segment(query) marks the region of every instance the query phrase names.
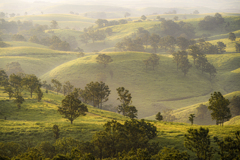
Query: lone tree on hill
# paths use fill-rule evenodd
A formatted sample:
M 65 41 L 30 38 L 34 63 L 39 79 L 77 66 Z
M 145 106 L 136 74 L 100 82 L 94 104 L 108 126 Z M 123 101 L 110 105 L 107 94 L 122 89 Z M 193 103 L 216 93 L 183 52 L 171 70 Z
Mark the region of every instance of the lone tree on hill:
M 230 34 L 229 32 L 229 40 L 234 41 L 236 40 L 236 38 L 235 34 L 231 32 Z
M 156 114 L 156 118 L 155 119 L 159 121 L 163 120 L 163 115 L 162 117 L 161 112 L 159 112 Z
M 230 109 L 228 107 L 229 103 L 230 104 L 229 100 L 224 98 L 220 92 L 214 92 L 214 94 L 211 94 L 211 98 L 209 100 L 209 104 L 208 109 L 212 111 L 212 114 L 211 112 L 212 119 L 215 119 L 217 125 L 219 124 L 223 126 L 223 124 L 225 121 L 230 119 L 231 117 Z
M 124 14 L 124 16 L 125 18 L 130 16 L 131 14 L 127 12 Z
M 99 64 L 103 64 L 105 69 L 106 65 L 113 61 L 111 57 L 112 56 L 110 56 L 103 54 L 99 54 L 97 58 L 96 59 Z
M 79 99 L 75 98 L 73 94 L 69 94 L 71 95 L 67 95 L 62 101 L 62 107 L 60 107 L 58 108 L 58 112 L 62 115 L 64 116 L 62 117 L 67 119 L 72 122 L 71 123 L 72 125 L 72 123 L 75 119 L 81 115 L 85 116 L 86 115 L 85 112 L 88 112 L 87 106 L 82 103 Z
M 142 20 L 146 20 L 148 18 L 144 15 L 142 15 L 141 18 Z
M 194 121 L 195 114 L 190 114 L 189 119 L 189 120 L 191 123 L 191 125 L 193 125 L 193 121 Z
M 53 20 L 49 23 L 51 23 L 50 27 L 53 29 L 57 29 L 58 28 L 58 24 L 57 21 Z
M 195 153 L 198 158 L 198 159 L 209 160 L 213 156 L 214 150 L 213 152 L 213 147 L 210 147 L 211 142 L 210 137 L 208 134 L 209 133 L 209 129 L 207 127 L 206 129 L 201 127 L 200 128 L 199 130 L 195 129 L 192 129 L 192 128 L 187 131 L 188 133 L 184 135 L 185 139 L 184 140 L 184 146 L 191 151 Z

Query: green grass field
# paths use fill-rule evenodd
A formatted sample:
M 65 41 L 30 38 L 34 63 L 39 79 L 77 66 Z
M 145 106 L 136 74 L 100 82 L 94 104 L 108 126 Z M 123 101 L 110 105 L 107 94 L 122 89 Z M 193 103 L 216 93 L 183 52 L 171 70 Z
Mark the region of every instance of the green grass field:
M 58 95 L 54 92 L 50 91 L 48 94 L 44 93 L 44 97 L 41 102 L 37 102 L 34 97 L 31 99 L 28 92 L 24 92 L 25 101 L 19 110 L 13 102 L 13 100 L 8 100 L 7 94 L 4 94 L 2 89 L 0 89 L 0 112 L 1 110 L 0 119 L 0 142 L 14 142 L 19 143 L 30 142 L 34 146 L 43 141 L 48 141 L 53 144 L 55 141 L 52 130 L 53 125 L 58 125 L 60 130 L 60 138 L 69 137 L 82 141 L 90 141 L 95 132 L 103 130 L 103 124 L 114 119 L 121 123 L 129 119 L 116 113 L 106 111 L 95 108 L 91 106 L 87 106 L 89 111 L 86 116 L 81 116 L 74 120 L 72 125 L 57 112 L 57 109 L 61 102 L 64 96 L 60 94 Z M 159 142 L 161 147 L 173 147 L 182 151 L 187 151 L 183 144 L 184 136 L 189 128 L 199 129 L 200 125 L 192 125 L 184 123 L 148 121 L 157 127 L 158 133 L 157 137 L 151 140 L 151 142 Z M 234 136 L 235 131 L 239 130 L 239 123 L 229 124 L 225 123 L 224 127 L 213 125 L 201 127 L 209 128 L 211 138 L 217 136 L 221 138 L 227 136 Z M 188 151 L 192 158 L 194 158 L 194 154 L 192 152 Z M 3 120 L 5 116 L 8 120 Z M 220 157 L 216 157 L 213 159 L 217 159 Z M 215 147 L 217 145 L 211 144 Z

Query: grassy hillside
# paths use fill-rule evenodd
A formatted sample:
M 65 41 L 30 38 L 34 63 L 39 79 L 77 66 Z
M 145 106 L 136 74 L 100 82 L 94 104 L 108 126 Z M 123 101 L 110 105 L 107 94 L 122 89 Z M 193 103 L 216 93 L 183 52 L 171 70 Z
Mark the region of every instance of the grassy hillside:
M 81 116 L 74 120 L 72 125 L 57 112 L 57 109 L 61 102 L 64 96 L 50 91 L 48 94 L 44 93 L 44 97 L 41 102 L 37 102 L 37 100 L 29 98 L 29 93 L 24 93 L 25 102 L 22 105 L 21 109 L 17 109 L 16 105 L 13 102 L 13 100 L 8 100 L 7 94 L 3 94 L 0 88 L 0 129 L 0 142 L 16 142 L 22 144 L 26 144 L 33 147 L 43 141 L 48 141 L 53 144 L 56 141 L 53 136 L 52 128 L 55 124 L 59 126 L 60 132 L 60 138 L 66 138 L 70 137 L 82 141 L 90 141 L 95 132 L 103 130 L 103 124 L 114 119 L 122 123 L 129 119 L 118 114 L 98 109 L 91 106 L 87 106 L 89 111 L 86 116 Z M 189 128 L 197 129 L 201 126 L 195 125 L 192 126 L 185 123 L 180 123 L 148 121 L 157 127 L 158 133 L 157 137 L 150 141 L 153 142 L 159 142 L 159 145 L 163 147 L 173 147 L 182 151 L 187 151 L 183 144 L 184 136 Z M 226 125 L 222 127 L 216 125 L 208 126 L 211 138 L 216 135 L 221 138 L 227 136 L 234 136 L 235 131 L 239 130 L 239 125 L 233 124 L 235 125 Z M 194 154 L 192 152 L 188 151 L 192 158 L 194 158 Z M 7 120 L 3 120 L 5 116 Z M 213 158 L 218 160 L 218 157 Z M 212 145 L 216 147 L 213 143 Z
M 196 108 L 201 104 L 208 106 L 209 104 L 209 102 L 207 101 L 203 101 L 203 102 L 195 104 L 189 106 L 174 110 L 173 113 L 173 115 L 177 118 L 176 122 L 179 122 L 190 123 L 188 119 L 188 118 L 190 114 L 194 114 L 197 115 L 197 110 Z M 212 125 L 216 124 L 216 122 L 215 120 L 211 120 L 210 111 L 208 111 L 208 116 L 205 120 L 201 120 L 201 122 L 196 119 L 194 123 L 197 124 L 212 124 Z M 229 121 L 224 123 L 224 125 L 232 125 L 239 124 L 238 119 L 239 121 L 239 116 L 233 118 Z M 236 91 L 228 94 L 224 95 L 224 97 L 230 100 L 234 96 L 240 96 L 240 91 Z M 151 116 L 146 118 L 146 119 L 155 120 L 155 115 Z M 208 100 L 210 97 L 209 95 L 209 97 Z
M 11 47 L 4 48 L 0 48 L 0 68 L 5 69 L 7 63 L 15 62 L 19 62 L 21 66 L 25 73 L 32 74 L 36 74 L 34 75 L 40 76 L 45 73 L 61 64 L 77 58 L 77 53 L 75 52 L 69 52 L 53 50 L 49 49 L 45 46 L 27 42 L 12 41 L 10 42 L 5 42 L 11 45 Z
M 139 111 L 139 117 L 146 117 L 155 114 L 158 110 L 162 110 L 166 108 L 170 108 L 175 109 L 208 100 L 210 93 L 214 91 L 220 91 L 224 94 L 240 89 L 237 79 L 227 79 L 230 77 L 235 75 L 239 76 L 239 73 L 230 72 L 239 68 L 240 53 L 231 54 L 212 55 L 208 56 L 209 61 L 215 65 L 218 71 L 217 77 L 211 82 L 209 79 L 209 75 L 203 74 L 194 67 L 190 71 L 186 77 L 184 77 L 182 72 L 176 70 L 176 64 L 172 62 L 172 58 L 169 56 L 160 56 L 160 64 L 154 71 L 150 68 L 146 68 L 142 61 L 150 56 L 150 53 L 127 52 L 123 52 L 121 53 L 108 53 L 114 61 L 105 68 L 96 62 L 97 55 L 88 56 L 74 60 L 59 66 L 42 76 L 41 78 L 48 81 L 54 77 L 58 79 L 62 82 L 70 80 L 69 81 L 77 87 L 84 88 L 86 84 L 92 81 L 99 81 L 102 75 L 107 76 L 105 83 L 109 86 L 112 91 L 110 97 L 109 104 L 114 104 L 115 107 L 119 103 L 115 100 L 117 99 L 116 88 L 123 86 L 132 93 L 133 101 L 133 105 L 135 105 Z M 109 72 L 113 71 L 114 75 L 112 79 Z M 231 76 L 226 76 L 229 74 L 233 74 Z

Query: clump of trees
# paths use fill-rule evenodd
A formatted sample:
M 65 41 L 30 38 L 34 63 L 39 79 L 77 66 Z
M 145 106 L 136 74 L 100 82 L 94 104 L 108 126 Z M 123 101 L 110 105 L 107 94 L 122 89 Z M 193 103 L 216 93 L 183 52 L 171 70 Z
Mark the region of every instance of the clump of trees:
M 81 36 L 80 34 L 80 41 L 86 45 L 88 44 L 90 40 L 91 40 L 93 44 L 95 41 L 104 41 L 105 44 L 106 33 L 105 35 L 105 30 L 95 30 L 91 27 L 88 28 L 86 28 L 85 27 L 84 32 Z
M 42 99 L 43 95 L 43 94 L 40 88 L 42 85 L 40 81 L 35 75 L 31 74 L 30 75 L 22 73 L 20 74 L 15 74 L 13 73 L 8 77 L 7 73 L 3 70 L 0 70 L 0 86 L 4 87 L 4 93 L 7 93 L 10 100 L 13 96 L 15 98 L 14 101 L 19 109 L 21 108 L 21 104 L 25 101 L 23 96 L 22 94 L 23 90 L 29 91 L 30 93 L 31 99 L 33 93 L 36 93 L 37 97 L 38 102 L 39 101 Z
M 110 26 L 122 24 L 124 24 L 128 23 L 128 21 L 124 19 L 121 19 L 117 21 L 115 20 L 109 21 L 105 19 L 99 19 L 95 22 L 98 26 L 98 28 L 100 28 Z M 125 18 L 131 15 L 127 12 L 125 14 Z
M 217 13 L 212 17 L 213 16 L 208 16 L 204 17 L 204 19 L 198 23 L 199 28 L 203 30 L 212 30 L 219 27 L 219 25 L 223 24 L 225 22 L 224 19 L 223 17 L 222 19 L 222 15 L 218 13 Z

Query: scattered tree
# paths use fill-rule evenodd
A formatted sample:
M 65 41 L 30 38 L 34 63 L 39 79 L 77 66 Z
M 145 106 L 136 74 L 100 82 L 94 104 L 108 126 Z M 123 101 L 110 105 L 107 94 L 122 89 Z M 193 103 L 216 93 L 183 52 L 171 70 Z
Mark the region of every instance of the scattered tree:
M 132 119 L 137 118 L 137 112 L 138 112 L 135 106 L 126 106 L 125 109 L 125 115 L 130 118 Z
M 209 104 L 208 109 L 212 111 L 211 115 L 213 120 L 214 120 L 215 118 L 217 126 L 219 124 L 223 126 L 223 123 L 231 118 L 230 108 L 229 110 L 228 105 L 230 104 L 229 100 L 224 98 L 220 92 L 213 92 L 215 93 L 211 94 L 211 98 L 209 100 Z
M 58 125 L 54 125 L 53 127 L 53 131 L 55 139 L 58 139 L 60 135 L 59 131 L 60 133 L 60 131 L 58 127 Z
M 226 46 L 223 42 L 217 42 L 218 53 L 222 53 L 221 54 L 225 52 L 227 51 L 225 50 Z
M 163 115 L 162 117 L 161 112 L 159 112 L 156 114 L 156 118 L 155 119 L 159 121 L 163 120 Z
M 142 15 L 141 18 L 142 20 L 146 20 L 148 18 L 144 15 Z
M 129 14 L 127 11 L 124 15 L 125 18 L 131 16 L 130 12 Z
M 52 82 L 57 93 L 57 95 L 59 91 L 60 93 L 62 86 L 62 85 L 58 80 L 54 79 L 52 79 L 51 82 L 51 84 Z
M 64 116 L 62 117 L 68 119 L 71 123 L 72 125 L 72 123 L 75 119 L 81 115 L 85 116 L 87 114 L 84 112 L 88 112 L 87 106 L 83 104 L 80 100 L 75 98 L 73 94 L 69 94 L 71 95 L 67 95 L 62 101 L 62 106 L 58 108 L 58 112 L 62 115 Z
M 113 61 L 111 57 L 112 56 L 110 56 L 103 54 L 99 54 L 97 58 L 96 59 L 99 64 L 103 64 L 105 69 L 106 65 Z
M 234 33 L 232 32 L 230 33 L 229 34 L 229 38 L 228 39 L 232 41 L 235 41 L 236 39 L 236 37 Z
M 58 28 L 58 24 L 57 21 L 53 20 L 49 23 L 51 23 L 50 27 L 53 29 L 57 29 Z
M 190 114 L 189 119 L 189 120 L 191 123 L 192 126 L 194 121 L 195 115 L 195 114 Z
M 118 106 L 118 112 L 121 113 L 121 111 L 123 115 L 126 116 L 126 107 L 132 103 L 131 99 L 132 99 L 131 93 L 129 93 L 129 90 L 125 90 L 125 88 L 124 87 L 120 87 L 116 89 L 118 94 L 119 98 L 116 99 L 119 100 L 121 103 L 122 104 Z

